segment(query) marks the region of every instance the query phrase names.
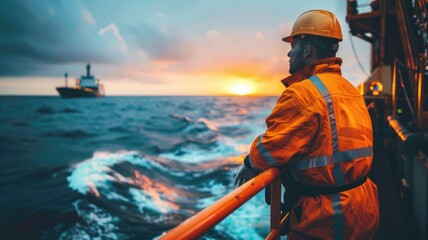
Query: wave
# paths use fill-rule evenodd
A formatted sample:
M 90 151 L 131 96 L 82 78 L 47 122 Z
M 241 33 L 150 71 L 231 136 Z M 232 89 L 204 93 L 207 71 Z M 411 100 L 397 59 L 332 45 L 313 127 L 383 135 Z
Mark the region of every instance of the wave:
M 109 133 L 110 132 L 119 133 L 135 133 L 139 131 L 141 129 L 137 126 L 131 125 L 125 125 L 127 126 L 122 125 L 119 125 L 108 128 Z
M 116 97 L 93 100 L 87 99 L 33 98 L 13 99 L 1 102 L 0 131 L 0 150 L 4 157 L 1 183 L 8 192 L 21 188 L 21 193 L 9 194 L 1 200 L 9 206 L 3 217 L 4 229 L 12 229 L 10 233 L 20 239 L 154 239 L 234 189 L 233 178 L 239 163 L 238 158 L 247 153 L 255 136 L 264 130 L 263 118 L 268 115 L 274 100 L 261 98 L 254 99 L 219 97 Z M 262 195 L 252 200 L 205 235 L 204 239 L 260 239 L 267 223 L 264 200 Z M 21 227 L 33 227 L 28 231 L 21 231 Z M 61 168 L 43 168 L 46 166 L 61 166 Z M 17 216 L 17 212 L 27 212 Z
M 75 129 L 73 130 L 57 130 L 48 132 L 42 135 L 48 137 L 53 136 L 62 138 L 75 139 L 80 139 L 93 137 L 98 135 L 84 130 L 79 129 Z
M 81 112 L 76 109 L 67 107 L 59 111 L 62 113 L 77 113 Z
M 43 114 L 54 114 L 55 112 L 55 110 L 53 108 L 45 106 L 41 106 L 43 107 L 39 107 L 37 110 L 38 113 Z
M 207 161 L 212 161 L 224 157 L 241 155 L 247 148 L 248 150 L 248 145 L 244 144 L 239 144 L 229 139 L 225 138 L 223 141 L 219 141 L 213 144 L 206 148 L 200 148 L 200 146 L 192 143 L 185 145 L 180 146 L 179 148 L 172 152 L 166 153 L 161 153 L 160 156 L 167 159 L 183 162 L 192 163 L 199 163 Z
M 47 106 L 43 106 L 38 108 L 37 108 L 36 112 L 43 115 L 50 115 L 60 113 L 80 113 L 80 111 L 76 109 L 75 108 L 67 107 L 60 109 L 59 110 L 52 107 Z
M 188 126 L 192 121 L 190 117 L 182 117 L 178 115 L 174 114 L 170 115 L 164 116 L 154 115 L 156 116 L 150 116 L 144 123 L 144 128 L 148 131 L 154 131 L 162 133 L 169 133 L 180 132 Z
M 96 226 L 92 226 L 92 229 L 84 229 L 80 224 L 73 227 L 81 232 L 76 236 L 83 236 L 90 235 L 105 223 L 111 231 L 102 231 L 103 236 L 115 236 L 120 239 L 120 232 L 116 231 L 118 225 L 126 224 L 131 226 L 136 224 L 145 226 L 145 235 L 148 230 L 153 238 L 213 203 L 233 189 L 233 178 L 237 162 L 231 158 L 206 162 L 197 161 L 190 163 L 179 161 L 173 161 L 163 157 L 152 157 L 133 151 L 124 151 L 116 153 L 96 152 L 93 157 L 74 166 L 68 180 L 70 188 L 88 197 L 95 198 L 98 204 L 88 209 L 93 209 L 87 213 L 103 220 Z M 226 219 L 207 234 L 206 238 L 217 238 L 221 235 L 223 239 L 260 239 L 260 229 L 268 229 L 268 226 L 255 226 L 255 224 L 260 225 L 260 211 L 266 211 L 263 196 L 246 205 Z M 120 221 L 98 209 L 100 206 L 120 216 Z M 240 231 L 243 218 L 249 225 L 249 229 Z M 85 219 L 86 223 L 96 224 L 90 219 Z M 136 235 L 143 234 L 137 231 Z M 75 232 L 66 232 L 70 234 Z
M 0 172 L 2 179 L 0 179 L 0 184 L 6 184 L 10 182 L 19 181 L 35 181 L 37 180 L 49 178 L 56 175 L 57 173 L 61 172 L 65 169 L 63 166 L 57 167 L 34 168 L 34 166 L 21 166 L 21 167 L 14 169 L 2 169 Z
M 72 226 L 65 231 L 60 234 L 59 239 L 63 240 L 68 239 L 126 239 L 126 235 L 120 232 L 120 230 L 116 223 L 120 222 L 118 217 L 114 217 L 105 210 L 94 205 L 85 200 L 77 200 L 73 202 L 74 209 L 77 213 L 79 220 Z

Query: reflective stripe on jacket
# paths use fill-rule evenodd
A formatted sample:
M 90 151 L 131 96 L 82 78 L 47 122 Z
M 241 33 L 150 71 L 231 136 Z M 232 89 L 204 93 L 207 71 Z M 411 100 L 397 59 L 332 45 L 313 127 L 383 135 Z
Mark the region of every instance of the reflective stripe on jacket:
M 250 163 L 255 169 L 265 170 L 271 167 L 281 167 L 289 177 L 298 182 L 309 185 L 318 186 L 339 186 L 350 183 L 367 175 L 371 169 L 373 146 L 371 121 L 362 96 L 348 81 L 341 76 L 340 64 L 335 58 L 314 66 L 305 78 L 293 83 L 283 92 L 271 114 L 266 119 L 267 131 L 255 139 L 250 150 Z M 378 226 L 378 202 L 376 185 L 368 179 L 364 184 L 356 188 L 332 195 L 319 195 L 315 197 L 303 196 L 293 209 L 291 216 L 291 232 L 287 239 L 321 238 L 326 239 L 369 239 L 373 238 Z

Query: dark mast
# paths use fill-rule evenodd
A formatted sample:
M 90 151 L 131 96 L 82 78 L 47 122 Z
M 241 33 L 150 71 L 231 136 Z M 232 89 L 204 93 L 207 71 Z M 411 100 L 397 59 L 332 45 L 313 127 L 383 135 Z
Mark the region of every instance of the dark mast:
M 87 77 L 90 77 L 90 64 L 88 63 L 86 67 L 87 71 Z

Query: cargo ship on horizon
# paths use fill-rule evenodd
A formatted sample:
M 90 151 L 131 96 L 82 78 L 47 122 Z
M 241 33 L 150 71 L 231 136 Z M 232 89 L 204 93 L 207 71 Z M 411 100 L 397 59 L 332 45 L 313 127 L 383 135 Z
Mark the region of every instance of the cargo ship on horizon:
M 68 80 L 67 78 L 68 76 L 66 72 L 65 77 L 65 87 L 56 87 L 56 89 L 62 98 L 78 98 L 89 97 L 87 98 L 96 97 L 104 97 L 105 93 L 103 85 L 99 83 L 99 79 L 95 79 L 95 77 L 90 74 L 90 68 L 92 67 L 88 63 L 86 67 L 87 71 L 86 76 L 82 76 L 78 79 L 76 79 L 76 85 L 72 87 L 68 87 Z

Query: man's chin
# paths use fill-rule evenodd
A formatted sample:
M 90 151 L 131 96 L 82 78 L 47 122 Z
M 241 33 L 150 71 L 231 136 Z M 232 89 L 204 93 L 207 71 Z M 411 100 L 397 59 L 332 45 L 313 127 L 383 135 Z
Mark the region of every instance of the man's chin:
M 304 67 L 299 67 L 294 65 L 292 66 L 290 65 L 289 69 L 289 73 L 292 74 L 296 73 L 297 72 Z
M 289 67 L 289 72 L 290 74 L 294 74 L 296 71 L 295 67 L 293 66 L 295 65 L 290 64 Z

